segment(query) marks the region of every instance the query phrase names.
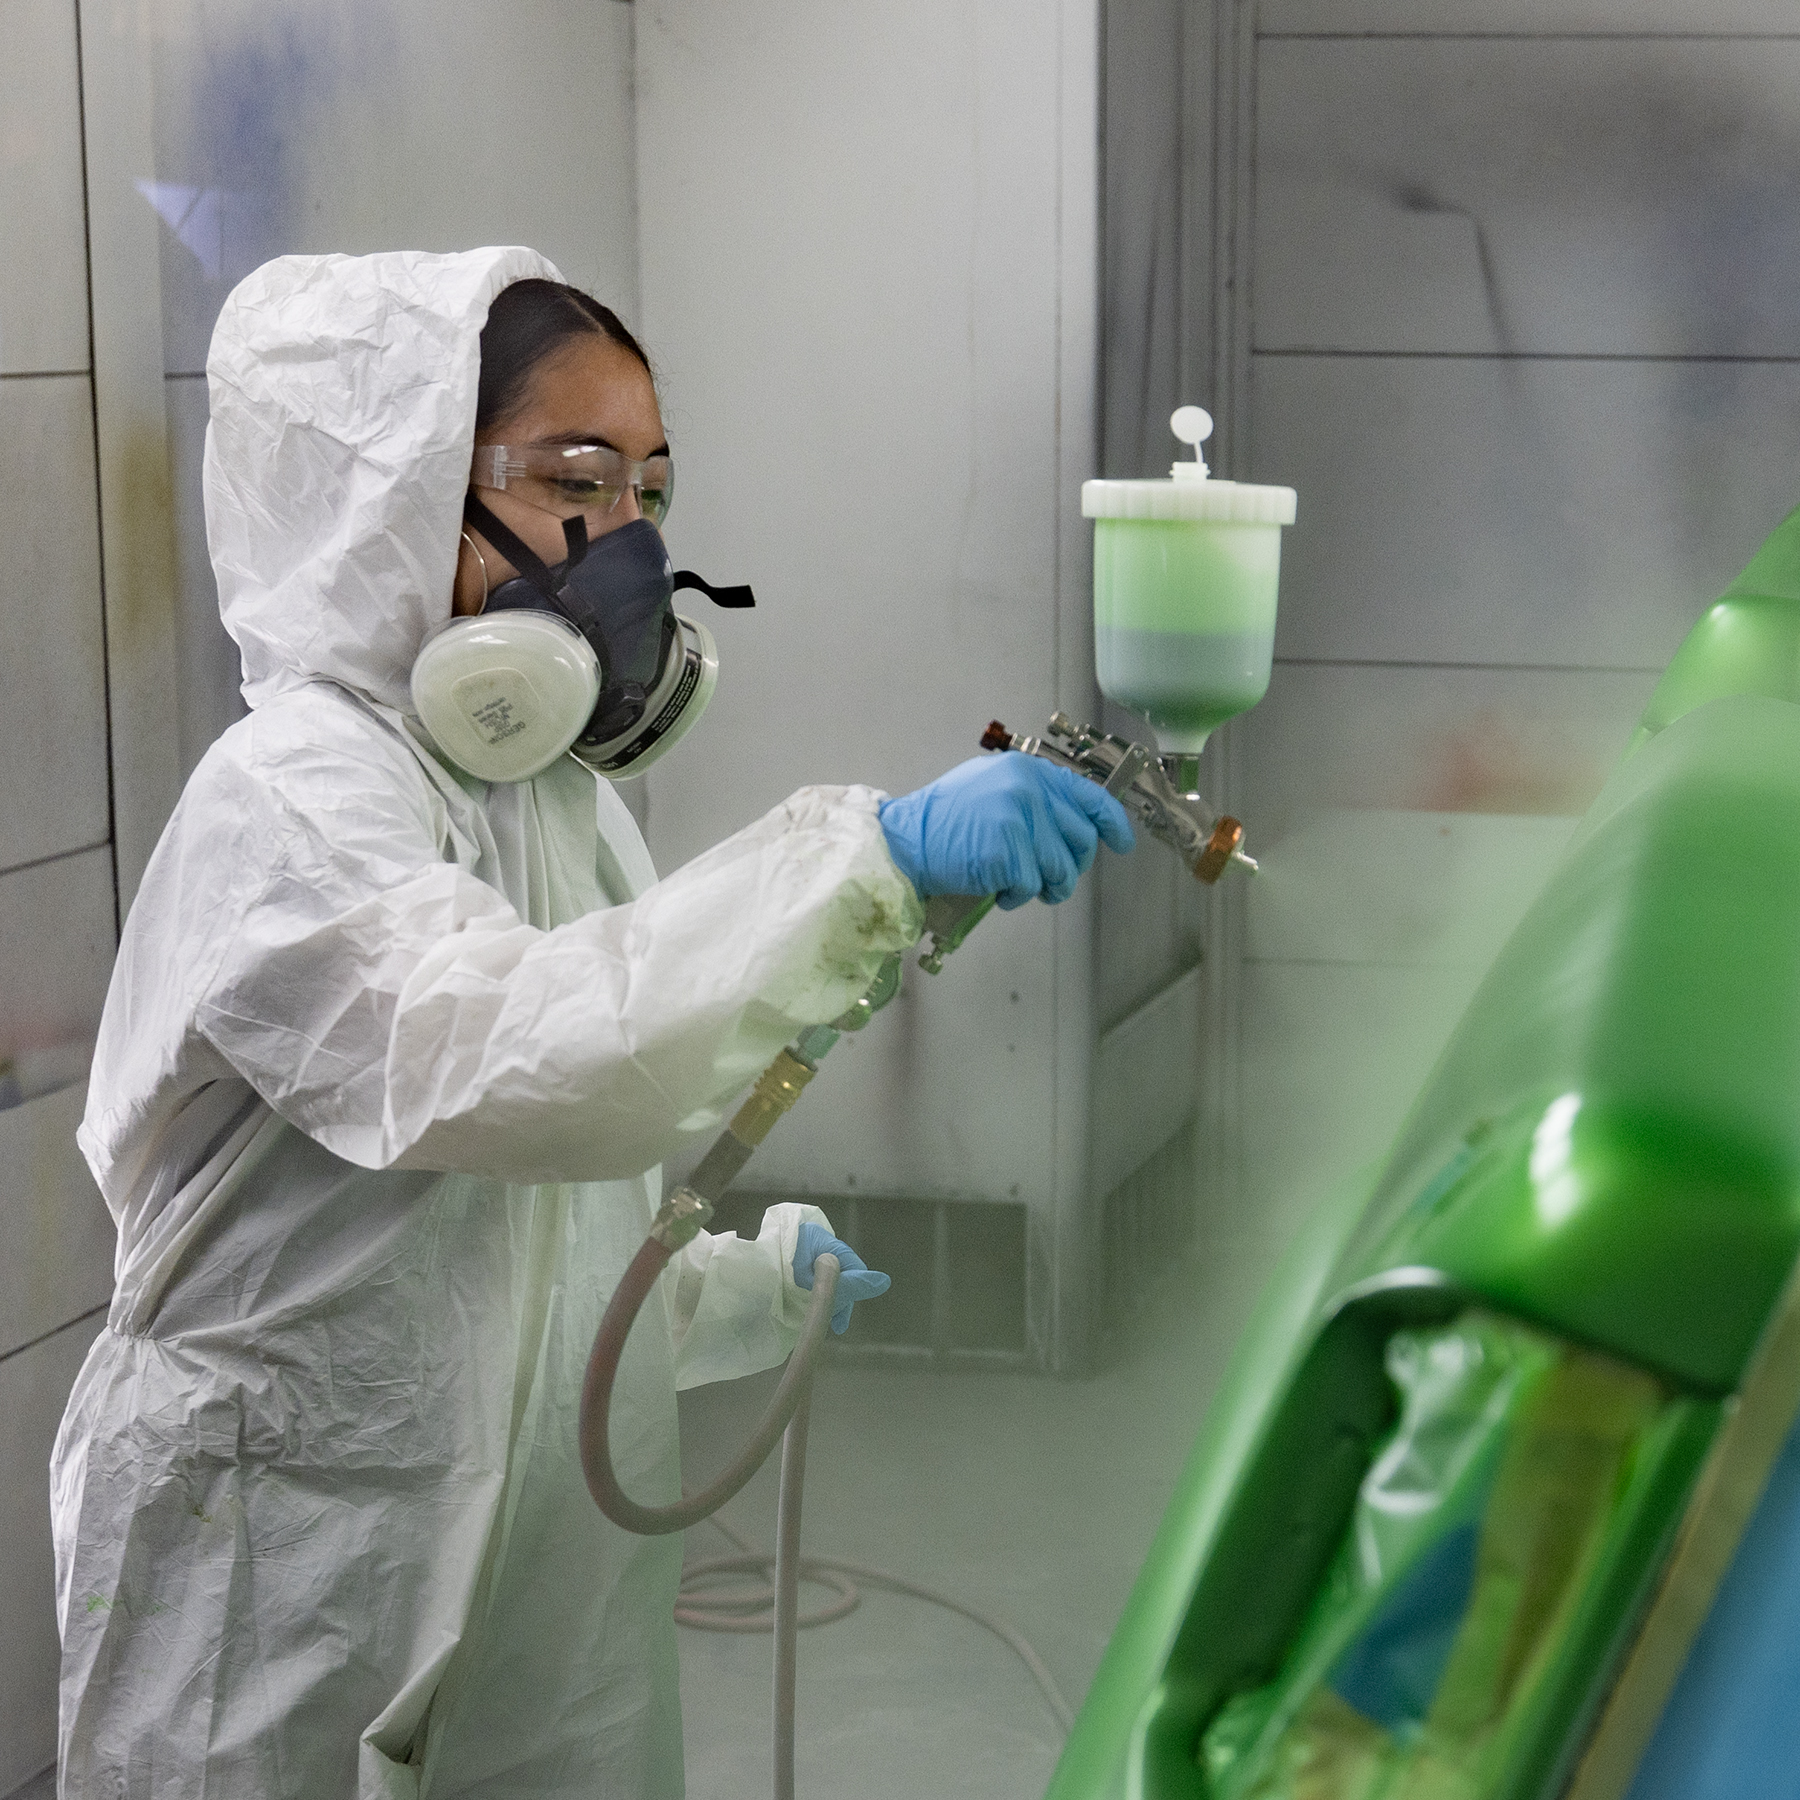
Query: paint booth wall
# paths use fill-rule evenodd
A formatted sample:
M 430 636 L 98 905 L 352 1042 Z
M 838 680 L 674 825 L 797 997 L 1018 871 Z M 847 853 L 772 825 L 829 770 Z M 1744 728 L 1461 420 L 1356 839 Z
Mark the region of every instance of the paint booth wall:
M 137 11 L 85 5 L 69 0 L 0 0 L 0 35 L 9 75 L 0 143 L 0 222 L 32 254 L 0 258 L 0 619 L 9 649 L 0 670 L 0 1306 L 0 1778 L 3 1796 L 54 1759 L 56 1656 L 46 1479 L 48 1450 L 66 1395 L 111 1291 L 113 1227 L 72 1142 L 85 1097 L 85 1052 L 97 1024 L 115 944 L 115 892 L 86 217 L 83 157 L 83 68 L 89 83 L 90 180 L 124 182 L 160 237 L 161 333 L 179 565 L 176 694 L 156 697 L 177 718 L 183 771 L 241 710 L 235 652 L 219 625 L 199 499 L 207 343 L 220 301 L 238 278 L 275 253 L 525 241 L 543 248 L 573 278 L 634 317 L 637 289 L 630 7 L 613 0 L 515 0 L 500 12 L 463 1 L 163 0 Z M 95 97 L 128 77 L 123 58 L 142 61 L 155 117 L 153 151 L 126 170 L 96 148 Z M 98 240 L 94 281 L 154 289 L 157 270 L 123 271 Z
M 855 782 L 903 793 L 972 755 L 990 718 L 1038 733 L 1056 706 L 1089 718 L 1093 705 L 1088 529 L 1078 516 L 1079 481 L 1092 471 L 1098 8 L 1081 0 L 935 0 L 909 7 L 849 7 L 823 0 L 770 9 L 710 0 L 640 0 L 637 11 L 641 319 L 659 370 L 682 486 L 666 529 L 676 563 L 757 588 L 756 612 L 708 615 L 724 659 L 718 697 L 681 752 L 649 773 L 649 837 L 660 869 L 677 865 L 811 782 Z M 1037 1356 L 1059 1363 L 1083 1354 L 1097 1269 L 1091 1194 L 1130 1170 L 1090 1172 L 1086 1101 L 1102 1068 L 1091 883 L 1068 906 L 996 915 L 934 979 L 909 968 L 900 998 L 862 1037 L 846 1040 L 810 1096 L 761 1152 L 744 1185 L 766 1194 L 810 1194 L 858 1229 L 942 1202 L 964 1221 L 993 1203 L 1030 1216 L 1029 1340 Z M 944 1272 L 941 1246 L 895 1268 L 896 1288 L 921 1294 Z M 1156 1115 L 1145 1153 L 1192 1115 L 1190 1070 L 1180 1096 Z
M 1384 1148 L 1494 951 L 1530 900 L 1625 742 L 1654 681 L 1690 626 L 1800 496 L 1800 200 L 1790 176 L 1800 138 L 1800 52 L 1790 9 L 1753 0 L 1538 5 L 1532 0 L 1265 0 L 1236 55 L 1247 111 L 1226 154 L 1254 169 L 1234 272 L 1249 300 L 1230 342 L 1243 428 L 1236 472 L 1297 487 L 1300 519 L 1287 536 L 1276 670 L 1266 701 L 1235 728 L 1237 798 L 1269 871 L 1245 896 L 1239 1070 L 1245 1175 L 1240 1205 L 1214 1219 L 1209 1300 L 1242 1307 L 1318 1191 Z
M 235 283 L 272 255 L 408 248 L 450 251 L 493 242 L 530 244 L 630 320 L 638 314 L 631 7 L 620 0 L 512 0 L 503 8 L 456 0 L 156 0 L 156 170 L 141 188 L 160 217 L 165 370 L 177 503 L 180 586 L 181 745 L 184 770 L 242 709 L 234 650 L 219 627 L 201 510 L 200 461 L 206 421 L 205 358 L 218 308 Z
M 86 265 L 79 66 L 74 6 L 49 0 L 3 0 L 0 27 L 10 69 L 30 68 L 30 80 L 9 79 L 0 134 L 0 211 L 10 254 L 0 259 L 0 623 L 7 650 L 0 658 L 0 1204 L 0 1586 L 0 1793 L 7 1793 L 50 1760 L 54 1743 L 56 1664 L 46 1470 L 48 1450 L 66 1395 L 111 1289 L 112 1223 L 73 1145 L 89 1045 L 100 1012 L 115 943 L 104 628 Z

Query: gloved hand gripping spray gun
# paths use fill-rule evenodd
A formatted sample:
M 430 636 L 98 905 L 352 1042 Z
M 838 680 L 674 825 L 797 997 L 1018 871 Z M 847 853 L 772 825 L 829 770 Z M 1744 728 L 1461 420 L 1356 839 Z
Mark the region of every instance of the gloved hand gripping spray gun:
M 1210 480 L 1199 450 L 1213 423 L 1199 407 L 1182 407 L 1170 421 L 1176 437 L 1194 447 L 1194 461 L 1175 463 L 1170 480 L 1086 482 L 1083 514 L 1096 520 L 1095 621 L 1099 685 L 1108 698 L 1149 718 L 1166 748 L 1162 752 L 1053 714 L 1042 737 L 1014 733 L 995 720 L 980 737 L 983 750 L 1021 752 L 1059 764 L 1105 787 L 1144 832 L 1171 847 L 1199 881 L 1212 886 L 1233 862 L 1254 873 L 1239 821 L 1214 809 L 1198 791 L 1198 757 L 1212 729 L 1260 700 L 1270 677 L 1282 527 L 1296 516 L 1294 490 Z M 580 1410 L 580 1450 L 589 1491 L 610 1520 L 642 1536 L 682 1530 L 716 1512 L 746 1484 L 784 1434 L 775 1587 L 777 1800 L 793 1793 L 793 1731 L 800 1497 L 811 1373 L 831 1315 L 839 1265 L 832 1255 L 819 1256 L 803 1333 L 763 1418 L 738 1458 L 705 1490 L 667 1507 L 643 1507 L 622 1492 L 613 1469 L 607 1429 L 611 1388 L 630 1326 L 668 1261 L 704 1227 L 720 1199 L 783 1113 L 793 1106 L 841 1035 L 861 1030 L 899 992 L 902 956 L 886 957 L 872 985 L 843 1016 L 805 1030 L 770 1066 L 684 1185 L 667 1198 L 607 1308 L 588 1365 Z M 926 902 L 923 969 L 934 976 L 996 903 L 996 897 L 946 894 Z

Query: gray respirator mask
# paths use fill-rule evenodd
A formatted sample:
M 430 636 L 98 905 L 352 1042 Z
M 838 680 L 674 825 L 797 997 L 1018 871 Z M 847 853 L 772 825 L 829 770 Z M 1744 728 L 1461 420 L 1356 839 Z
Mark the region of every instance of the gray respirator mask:
M 465 502 L 465 519 L 521 572 L 489 593 L 481 615 L 453 620 L 427 641 L 414 665 L 411 694 L 420 720 L 443 753 L 470 773 L 489 781 L 523 781 L 542 771 L 568 750 L 609 779 L 640 773 L 683 738 L 709 703 L 717 682 L 718 654 L 710 631 L 674 611 L 673 595 L 682 589 L 697 589 L 723 608 L 754 606 L 750 587 L 716 588 L 691 571 L 675 572 L 657 527 L 638 518 L 590 543 L 582 516 L 563 520 L 566 560 L 548 566 L 471 491 Z

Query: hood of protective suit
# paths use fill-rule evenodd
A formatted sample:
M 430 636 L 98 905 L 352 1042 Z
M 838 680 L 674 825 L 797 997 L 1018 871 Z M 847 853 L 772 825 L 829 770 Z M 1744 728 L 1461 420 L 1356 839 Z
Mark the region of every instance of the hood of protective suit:
M 204 466 L 205 512 L 223 622 L 242 654 L 244 696 L 252 707 L 308 680 L 326 678 L 381 704 L 410 711 L 409 672 L 423 640 L 448 619 L 463 501 L 468 481 L 479 377 L 479 338 L 492 300 L 504 287 L 524 278 L 563 279 L 551 262 L 529 249 L 501 246 L 448 255 L 418 252 L 282 257 L 262 266 L 232 290 L 217 321 L 208 360 L 210 411 Z

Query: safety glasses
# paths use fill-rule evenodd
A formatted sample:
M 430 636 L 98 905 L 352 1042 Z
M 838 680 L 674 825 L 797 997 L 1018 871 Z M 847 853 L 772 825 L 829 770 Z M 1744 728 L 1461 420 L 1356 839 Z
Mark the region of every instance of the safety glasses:
M 472 485 L 512 492 L 529 503 L 564 518 L 578 512 L 612 511 L 628 488 L 636 491 L 641 515 L 659 527 L 668 513 L 673 487 L 672 459 L 666 453 L 637 462 L 606 445 L 478 446 L 474 459 Z

